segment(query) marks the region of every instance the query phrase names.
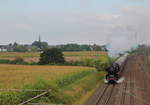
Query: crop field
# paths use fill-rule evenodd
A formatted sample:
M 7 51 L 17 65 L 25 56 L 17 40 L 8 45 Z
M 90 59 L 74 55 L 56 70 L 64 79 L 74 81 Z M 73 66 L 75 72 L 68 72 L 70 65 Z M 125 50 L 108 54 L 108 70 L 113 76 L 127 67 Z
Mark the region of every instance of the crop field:
M 64 52 L 65 59 L 68 61 L 78 61 L 86 59 L 92 59 L 96 58 L 100 56 L 100 57 L 102 56 L 106 56 L 107 54 L 106 52 L 94 51 L 80 51 L 78 52 Z M 30 62 L 38 62 L 39 60 L 40 53 L 34 52 L 19 53 L 17 52 L 0 52 L 0 59 L 7 59 L 12 60 L 16 58 L 16 57 L 20 57 L 24 59 L 25 61 Z
M 4 64 L 0 64 L 0 88 L 6 88 L 4 89 L 13 88 L 20 88 L 24 85 L 26 84 L 33 83 L 38 79 L 41 78 L 39 79 L 53 80 L 58 79 L 66 75 L 67 75 L 83 71 L 94 70 L 94 68 L 84 67 L 65 66 L 35 66 L 19 65 L 14 65 Z
M 96 81 L 100 78 L 102 78 L 104 73 L 98 73 L 100 74 L 98 77 L 95 68 L 88 67 L 70 66 L 40 66 L 20 65 L 4 64 L 0 64 L 0 90 L 4 90 L 4 91 L 0 91 L 0 103 L 2 103 L 2 105 L 16 105 L 25 101 L 41 93 L 39 92 L 25 92 L 19 91 L 21 92 L 5 91 L 6 88 L 7 89 L 47 89 L 53 86 L 51 94 L 48 94 L 47 99 L 49 103 L 61 103 L 65 105 L 73 105 L 74 101 L 78 101 L 80 103 L 83 103 L 87 100 L 82 99 L 81 102 L 80 102 L 80 98 L 85 96 L 90 91 L 94 89 L 97 83 Z M 48 102 L 45 100 L 42 97 L 32 102 L 44 102 Z M 52 93 L 54 98 L 50 98 Z M 70 97 L 68 98 L 62 98 L 64 97 Z M 77 93 L 76 89 L 77 90 L 79 91 Z M 56 95 L 55 91 L 56 92 L 58 93 Z M 59 97 L 60 99 L 57 98 Z
M 74 101 L 78 102 L 77 105 L 83 105 L 84 103 L 90 96 L 88 92 L 93 92 L 99 82 L 103 79 L 104 73 L 105 72 L 97 72 L 95 68 L 90 67 L 74 66 L 56 66 L 48 65 L 44 66 L 38 65 L 28 65 L 6 64 L 0 64 L 0 89 L 5 91 L 1 91 L 0 92 L 0 103 L 2 103 L 2 105 L 16 105 L 37 95 L 41 93 L 39 92 L 26 92 L 6 91 L 4 90 L 11 89 L 47 89 L 52 87 L 52 93 L 46 97 L 49 103 L 61 103 L 65 105 L 74 105 Z M 99 58 L 103 61 L 105 61 L 107 57 L 107 53 L 103 52 L 64 52 L 65 58 L 70 61 L 74 61 L 88 59 Z M 1 52 L 0 55 L 0 59 L 7 59 L 12 60 L 18 57 L 20 57 L 27 61 L 36 59 L 38 61 L 40 54 L 41 53 L 27 53 L 5 52 Z M 44 102 L 48 102 L 41 97 L 37 100 L 32 101 L 36 103 Z M 48 97 L 51 97 L 51 94 L 53 94 L 54 99 Z M 62 98 L 64 97 L 70 97 L 68 98 Z M 83 99 L 82 97 L 86 97 L 85 96 L 87 97 Z

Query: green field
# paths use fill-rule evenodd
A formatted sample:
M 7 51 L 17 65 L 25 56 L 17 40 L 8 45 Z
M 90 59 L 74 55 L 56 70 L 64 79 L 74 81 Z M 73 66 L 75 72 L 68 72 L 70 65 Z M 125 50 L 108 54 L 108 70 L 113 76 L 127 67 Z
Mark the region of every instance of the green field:
M 41 78 L 39 79 L 51 80 L 55 80 L 61 78 L 66 75 L 68 75 L 79 72 L 85 71 L 94 70 L 94 68 L 86 67 L 63 66 L 35 66 L 19 65 L 2 64 L 0 64 L 0 77 L 1 75 L 0 82 L 0 88 L 16 88 L 20 88 L 26 84 L 33 83 L 38 79 Z
M 96 88 L 97 84 L 103 77 L 103 72 L 97 73 L 99 72 L 96 72 L 95 68 L 86 67 L 64 66 L 36 66 L 20 65 L 0 64 L 0 77 L 1 75 L 0 82 L 0 89 L 41 89 L 39 90 L 48 89 L 48 88 L 53 90 L 52 91 L 47 97 L 40 98 L 31 102 L 35 102 L 54 103 L 62 103 L 66 105 L 74 105 L 74 101 L 78 101 L 79 103 L 83 103 L 87 100 L 83 99 L 85 100 L 83 101 L 82 97 L 85 97 L 87 94 L 87 99 L 89 96 L 89 92 Z M 9 91 L 10 92 L 1 91 L 0 94 L 0 103 L 2 103 L 2 105 L 15 105 L 31 98 L 41 93 L 42 92 L 22 92 L 24 91 L 19 92 Z M 50 96 L 53 95 L 53 98 Z M 81 102 L 80 102 L 80 98 L 81 98 Z M 45 98 L 47 99 L 42 99 Z
M 107 56 L 107 53 L 106 52 L 94 51 L 81 51 L 79 52 L 64 52 L 64 56 L 67 61 L 80 61 L 84 59 L 94 59 L 98 57 L 105 56 Z M 25 61 L 30 62 L 38 62 L 39 60 L 40 53 L 36 52 L 27 52 L 23 53 L 13 52 L 0 52 L 0 59 L 6 59 L 13 60 L 18 57 L 20 57 L 24 59 Z
M 22 52 L 24 53 L 20 52 L 0 52 L 0 57 L 39 57 L 40 53 L 36 52 Z M 106 52 L 96 51 L 80 51 L 78 52 L 64 52 L 64 55 L 67 56 L 98 56 L 102 54 L 106 54 Z
M 90 67 L 70 66 L 52 66 L 26 65 L 20 65 L 4 64 L 0 64 L 0 89 L 43 89 L 52 89 L 52 92 L 45 97 L 42 97 L 36 100 L 32 101 L 34 103 L 40 102 L 47 103 L 52 103 L 56 104 L 56 103 L 60 104 L 61 103 L 65 105 L 83 105 L 85 101 L 89 98 L 94 91 L 96 87 L 100 82 L 102 80 L 105 73 L 103 72 L 97 72 L 95 68 Z M 0 91 L 0 103 L 3 105 L 15 105 L 24 101 L 41 93 L 42 92 L 26 92 L 22 91 L 18 92 L 10 91 L 9 92 L 5 91 Z M 64 52 L 65 57 L 70 57 L 70 59 L 75 59 L 79 58 L 79 60 L 87 59 L 100 59 L 102 63 L 107 61 L 107 53 L 103 52 Z M 27 58 L 39 58 L 39 53 L 25 53 L 5 52 L 6 53 L 2 52 L 0 54 L 0 58 L 3 59 L 10 59 L 18 57 Z

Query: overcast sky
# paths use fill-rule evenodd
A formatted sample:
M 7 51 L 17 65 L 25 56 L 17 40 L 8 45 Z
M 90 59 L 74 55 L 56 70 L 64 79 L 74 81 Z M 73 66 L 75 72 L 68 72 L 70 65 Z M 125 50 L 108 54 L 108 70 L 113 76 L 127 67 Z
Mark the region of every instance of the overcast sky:
M 26 44 L 31 44 L 34 40 L 38 40 L 38 35 L 40 34 L 43 41 L 47 41 L 50 44 L 62 44 L 69 43 L 92 44 L 104 44 L 113 36 L 118 32 L 118 29 L 124 31 L 124 30 L 128 31 L 127 38 L 130 40 L 137 40 L 141 43 L 150 43 L 150 0 L 0 0 L 0 44 L 6 44 L 11 43 L 15 41 L 22 44 L 28 43 Z M 116 37 L 119 35 L 117 33 Z

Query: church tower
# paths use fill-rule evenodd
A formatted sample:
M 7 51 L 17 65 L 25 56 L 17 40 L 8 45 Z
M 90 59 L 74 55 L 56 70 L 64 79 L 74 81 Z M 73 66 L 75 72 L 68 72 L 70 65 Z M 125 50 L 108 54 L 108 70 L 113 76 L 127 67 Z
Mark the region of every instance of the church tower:
M 39 34 L 39 43 L 41 43 L 41 36 Z
M 41 37 L 39 33 L 39 42 L 38 40 L 39 44 L 39 48 L 42 49 L 42 46 Z

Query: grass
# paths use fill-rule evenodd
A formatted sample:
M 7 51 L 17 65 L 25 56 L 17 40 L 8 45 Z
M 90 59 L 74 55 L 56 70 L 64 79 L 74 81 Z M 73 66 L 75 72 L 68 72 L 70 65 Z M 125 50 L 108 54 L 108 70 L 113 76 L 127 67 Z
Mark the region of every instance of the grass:
M 92 89 L 84 94 L 85 95 L 78 100 L 80 101 L 77 101 L 71 105 L 85 105 L 86 101 L 93 95 L 96 90 L 98 86 L 97 87 Z
M 148 56 L 147 60 L 150 61 L 150 56 Z
M 84 105 L 84 104 L 87 100 L 87 99 L 93 94 L 88 92 L 92 92 L 90 91 L 94 92 L 95 88 L 96 88 L 98 83 L 100 83 L 101 79 L 102 80 L 104 73 L 102 72 L 100 73 L 93 73 L 75 82 L 75 83 L 68 86 L 63 89 L 62 88 L 62 93 L 64 96 L 62 97 L 68 97 L 67 99 L 63 99 L 61 100 L 65 100 L 65 104 L 68 105 Z
M 40 78 L 48 80 L 55 80 L 61 78 L 66 75 L 70 75 L 75 73 L 85 71 L 94 70 L 94 68 L 84 67 L 65 66 L 35 66 L 19 65 L 2 64 L 0 64 L 0 88 L 19 88 L 24 85 L 28 83 L 33 83 L 38 79 L 36 78 Z
M 92 90 L 88 92 L 82 97 L 81 98 L 80 100 L 75 102 L 73 105 L 84 105 L 89 98 L 90 97 L 94 94 L 95 90 L 95 88 L 93 89 Z

